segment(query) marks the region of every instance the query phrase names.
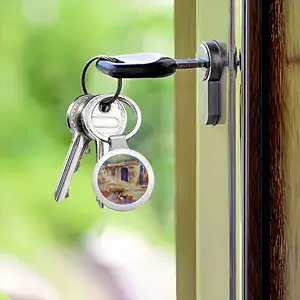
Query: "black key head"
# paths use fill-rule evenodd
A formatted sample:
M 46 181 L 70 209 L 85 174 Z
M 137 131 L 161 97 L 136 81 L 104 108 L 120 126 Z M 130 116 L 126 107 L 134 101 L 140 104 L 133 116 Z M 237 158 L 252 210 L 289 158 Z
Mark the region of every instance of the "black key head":
M 139 53 L 137 54 L 132 54 L 116 56 L 112 57 L 117 61 L 113 62 L 104 60 L 98 60 L 96 63 L 96 67 L 105 74 L 115 78 L 160 78 L 169 76 L 175 73 L 178 66 L 175 60 L 171 58 L 163 56 L 159 54 L 153 53 Z

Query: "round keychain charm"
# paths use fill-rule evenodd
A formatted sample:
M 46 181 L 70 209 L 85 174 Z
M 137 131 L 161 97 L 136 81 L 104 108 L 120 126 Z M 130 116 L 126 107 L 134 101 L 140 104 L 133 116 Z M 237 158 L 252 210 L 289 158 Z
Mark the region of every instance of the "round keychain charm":
M 154 174 L 151 165 L 145 157 L 136 151 L 129 149 L 127 144 L 127 140 L 134 136 L 141 124 L 141 113 L 139 108 L 133 100 L 127 97 L 119 96 L 118 100 L 129 106 L 137 117 L 137 122 L 132 132 L 127 135 L 114 135 L 107 138 L 98 133 L 98 138 L 110 144 L 110 151 L 99 159 L 94 169 L 93 176 L 93 189 L 98 199 L 107 207 L 119 211 L 127 211 L 135 209 L 146 202 L 149 198 L 153 190 L 154 184 Z
M 115 149 L 104 155 L 97 163 L 94 169 L 93 178 L 93 186 L 95 194 L 102 203 L 113 210 L 124 211 L 132 210 L 140 206 L 148 200 L 153 190 L 154 184 L 154 174 L 151 165 L 145 157 L 136 151 L 129 149 Z

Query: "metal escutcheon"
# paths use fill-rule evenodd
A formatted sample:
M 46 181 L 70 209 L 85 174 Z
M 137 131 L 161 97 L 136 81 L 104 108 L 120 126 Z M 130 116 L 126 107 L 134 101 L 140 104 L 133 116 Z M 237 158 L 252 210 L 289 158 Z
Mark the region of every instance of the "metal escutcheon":
M 196 58 L 202 57 L 201 58 L 209 61 L 210 63 L 208 68 L 198 68 L 197 73 L 201 80 L 200 84 L 206 86 L 200 89 L 202 94 L 198 94 L 200 114 L 201 118 L 201 122 L 205 125 L 216 125 L 220 120 L 221 113 L 222 95 L 222 88 L 221 79 L 223 70 L 225 63 L 223 52 L 219 42 L 213 41 L 205 41 L 199 46 L 197 51 Z

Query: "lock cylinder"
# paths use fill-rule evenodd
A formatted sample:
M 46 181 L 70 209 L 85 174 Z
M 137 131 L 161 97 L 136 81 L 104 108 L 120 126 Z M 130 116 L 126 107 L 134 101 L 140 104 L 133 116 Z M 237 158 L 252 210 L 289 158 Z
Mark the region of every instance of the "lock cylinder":
M 217 42 L 212 40 L 213 41 L 205 41 L 200 44 L 195 58 L 200 57 L 203 59 L 209 61 L 209 67 L 205 68 L 197 68 L 197 74 L 199 78 L 198 82 L 203 86 L 201 89 L 198 89 L 198 96 L 199 106 L 201 121 L 204 125 L 216 125 L 220 119 L 222 102 L 221 101 L 222 96 L 221 87 L 221 79 L 224 65 L 224 61 L 221 47 Z

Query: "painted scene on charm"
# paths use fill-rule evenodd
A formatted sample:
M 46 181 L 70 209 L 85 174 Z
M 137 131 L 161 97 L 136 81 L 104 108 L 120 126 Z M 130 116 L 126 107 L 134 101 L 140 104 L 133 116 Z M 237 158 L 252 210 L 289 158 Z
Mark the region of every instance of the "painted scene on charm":
M 142 162 L 135 157 L 127 154 L 118 154 L 105 161 L 101 167 L 98 174 L 98 185 L 103 196 L 112 202 L 118 204 L 124 204 L 124 205 L 133 203 L 141 198 L 147 190 L 148 182 L 148 173 L 146 168 Z

